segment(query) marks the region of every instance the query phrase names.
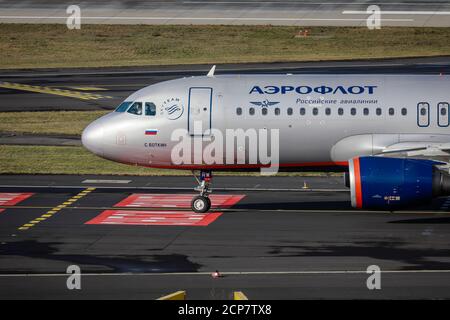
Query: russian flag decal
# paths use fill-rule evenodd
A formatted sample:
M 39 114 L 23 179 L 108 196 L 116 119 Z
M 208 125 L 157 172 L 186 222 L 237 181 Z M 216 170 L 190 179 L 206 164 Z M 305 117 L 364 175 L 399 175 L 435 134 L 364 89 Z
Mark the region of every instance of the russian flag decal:
M 146 129 L 145 131 L 145 135 L 157 135 L 157 134 L 159 130 L 157 129 Z

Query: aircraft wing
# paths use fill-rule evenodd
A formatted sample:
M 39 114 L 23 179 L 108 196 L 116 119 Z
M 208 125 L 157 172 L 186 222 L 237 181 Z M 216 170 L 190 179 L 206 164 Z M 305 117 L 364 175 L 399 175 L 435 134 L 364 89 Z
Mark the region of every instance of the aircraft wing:
M 435 143 L 425 142 L 403 142 L 390 145 L 386 147 L 377 154 L 375 155 L 383 156 L 394 157 L 398 156 L 415 158 L 419 158 L 433 160 L 448 163 L 450 163 L 450 143 Z
M 373 156 L 390 157 L 427 159 L 442 162 L 450 163 L 450 135 L 424 134 L 365 134 L 349 136 L 337 142 L 333 147 L 331 151 L 331 155 L 334 162 L 345 161 L 356 156 Z

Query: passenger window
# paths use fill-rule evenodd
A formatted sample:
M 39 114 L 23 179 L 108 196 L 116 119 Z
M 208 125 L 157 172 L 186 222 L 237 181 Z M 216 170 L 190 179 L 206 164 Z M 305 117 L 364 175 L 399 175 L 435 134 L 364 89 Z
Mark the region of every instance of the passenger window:
M 328 115 L 332 114 L 331 113 L 331 109 L 330 108 L 326 108 L 325 110 L 325 114 Z
M 268 108 L 262 108 L 262 115 L 267 115 L 267 111 L 268 113 L 267 109 Z
M 238 107 L 236 110 L 236 114 L 238 115 L 242 115 L 242 108 Z
M 401 114 L 404 116 L 408 115 L 407 114 L 407 109 L 406 108 L 402 108 L 401 110 Z
M 395 112 L 394 108 L 389 108 L 389 115 L 393 116 L 395 113 Z
M 252 115 L 256 114 L 255 113 L 255 110 L 252 106 L 249 110 L 249 114 Z
M 305 108 L 300 108 L 300 115 L 305 115 L 306 111 Z
M 129 107 L 132 103 L 133 102 L 123 102 L 116 108 L 115 112 L 125 112 Z
M 280 108 L 275 108 L 274 112 L 276 116 L 277 115 L 280 115 Z
M 138 115 L 142 115 L 142 103 L 140 102 L 134 102 L 128 110 L 128 113 Z
M 343 108 L 339 108 L 338 111 L 338 115 L 343 115 L 344 113 L 344 109 Z
M 439 127 L 448 127 L 449 125 L 450 120 L 449 117 L 449 103 L 445 102 L 440 102 L 442 103 L 438 103 L 438 123 Z
M 378 116 L 382 115 L 382 109 L 381 108 L 377 108 L 376 111 L 376 115 Z
M 293 113 L 293 109 L 292 108 L 288 108 L 287 110 L 287 114 L 290 115 L 294 114 Z
M 155 116 L 156 114 L 156 105 L 154 103 L 150 102 L 146 102 L 145 105 L 145 115 L 148 116 Z
M 354 115 L 352 116 L 356 115 L 356 108 L 351 108 L 351 115 Z
M 363 110 L 363 114 L 366 116 L 369 115 L 369 109 L 368 108 L 364 108 Z
M 315 114 L 315 116 L 318 115 L 318 108 L 313 108 L 312 112 L 314 116 Z
M 428 127 L 430 124 L 430 107 L 429 103 L 425 102 L 421 102 L 417 104 L 417 125 L 420 127 Z M 439 124 L 439 116 L 438 118 L 438 126 Z

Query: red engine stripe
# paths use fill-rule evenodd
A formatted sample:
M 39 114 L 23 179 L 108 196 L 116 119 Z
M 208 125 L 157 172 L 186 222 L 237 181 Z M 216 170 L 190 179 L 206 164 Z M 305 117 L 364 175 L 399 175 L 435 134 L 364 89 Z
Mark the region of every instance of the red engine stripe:
M 356 203 L 357 208 L 362 208 L 362 193 L 361 182 L 360 167 L 360 163 L 359 158 L 354 158 L 353 161 L 354 169 L 355 183 Z

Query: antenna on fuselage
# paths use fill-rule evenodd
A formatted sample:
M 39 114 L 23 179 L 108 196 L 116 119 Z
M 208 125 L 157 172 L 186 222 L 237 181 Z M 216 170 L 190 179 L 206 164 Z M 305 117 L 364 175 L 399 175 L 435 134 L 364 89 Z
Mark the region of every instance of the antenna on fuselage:
M 213 65 L 211 69 L 209 71 L 207 75 L 207 77 L 214 77 L 215 69 L 216 69 L 216 65 Z

